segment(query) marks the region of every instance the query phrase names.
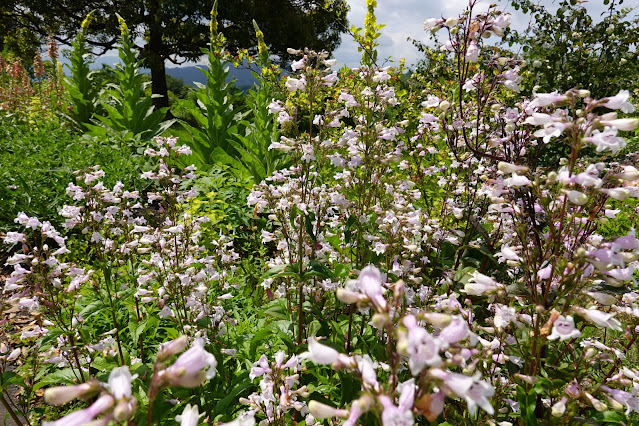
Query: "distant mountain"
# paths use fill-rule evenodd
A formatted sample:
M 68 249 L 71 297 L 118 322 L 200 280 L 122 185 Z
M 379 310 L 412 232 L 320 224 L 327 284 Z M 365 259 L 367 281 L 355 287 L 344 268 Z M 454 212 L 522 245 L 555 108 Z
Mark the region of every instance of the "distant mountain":
M 174 77 L 182 79 L 185 84 L 195 86 L 196 82 L 204 84 L 207 82 L 204 73 L 199 69 L 205 65 L 199 66 L 189 66 L 166 68 L 166 73 Z M 229 81 L 234 78 L 236 86 L 241 90 L 245 90 L 251 87 L 256 81 L 251 72 L 252 71 L 242 68 L 236 68 L 231 66 L 229 72 Z

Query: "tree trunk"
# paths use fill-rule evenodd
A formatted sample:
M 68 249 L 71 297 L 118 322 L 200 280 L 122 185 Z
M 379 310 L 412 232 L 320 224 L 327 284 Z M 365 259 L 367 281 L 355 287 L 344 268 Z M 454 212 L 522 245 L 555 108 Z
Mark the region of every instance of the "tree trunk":
M 150 3 L 149 10 L 149 40 L 144 49 L 147 63 L 151 71 L 151 81 L 152 94 L 158 96 L 153 99 L 153 104 L 156 109 L 170 106 L 169 105 L 165 68 L 165 62 L 163 56 L 165 48 L 162 38 L 161 20 L 159 18 L 161 3 L 162 0 Z

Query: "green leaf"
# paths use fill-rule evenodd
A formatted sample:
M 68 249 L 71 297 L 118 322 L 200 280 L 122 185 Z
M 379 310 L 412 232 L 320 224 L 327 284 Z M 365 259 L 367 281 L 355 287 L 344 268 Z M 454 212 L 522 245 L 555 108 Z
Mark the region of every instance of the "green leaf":
M 33 386 L 34 390 L 36 390 L 49 385 L 60 385 L 77 384 L 78 380 L 74 372 L 71 368 L 66 368 L 54 372 L 46 376 Z

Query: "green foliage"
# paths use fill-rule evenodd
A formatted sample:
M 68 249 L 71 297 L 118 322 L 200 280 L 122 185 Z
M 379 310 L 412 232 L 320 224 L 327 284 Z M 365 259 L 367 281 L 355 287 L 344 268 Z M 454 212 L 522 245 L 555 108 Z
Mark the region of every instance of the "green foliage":
M 517 0 L 512 2 L 515 7 L 529 14 L 533 20 L 531 26 L 523 33 L 511 32 L 507 39 L 512 47 L 515 44 L 521 45 L 528 65 L 527 69 L 531 76 L 525 80 L 524 92 L 530 93 L 535 85 L 538 92 L 549 92 L 555 90 L 563 92 L 575 87 L 589 90 L 595 99 L 616 94 L 619 90 L 636 88 L 639 75 L 639 53 L 637 47 L 639 43 L 639 19 L 630 15 L 631 9 L 621 7 L 622 1 L 609 1 L 609 10 L 599 19 L 589 15 L 587 10 L 580 2 L 564 0 L 560 2 L 556 12 L 550 11 L 541 4 L 528 0 Z
M 113 139 L 123 143 L 133 141 L 148 141 L 161 134 L 173 124 L 172 120 L 164 121 L 168 108 L 155 109 L 152 103 L 152 97 L 146 95 L 145 88 L 149 84 L 140 70 L 140 62 L 136 58 L 136 52 L 129 34 L 123 31 L 118 49 L 118 55 L 121 62 L 113 69 L 117 79 L 117 84 L 109 84 L 101 96 L 106 99 L 100 102 L 106 113 L 106 116 L 95 116 L 94 124 L 87 125 L 90 130 L 89 135 L 104 139 Z
M 13 220 L 19 212 L 51 221 L 54 224 L 60 224 L 62 219 L 58 214 L 59 209 L 69 200 L 65 193 L 67 184 L 73 180 L 73 171 L 99 164 L 108 172 L 107 183 L 112 185 L 119 180 L 131 188 L 135 187 L 140 188 L 141 183 L 137 178 L 142 159 L 107 145 L 88 143 L 72 133 L 58 123 L 51 123 L 38 127 L 17 124 L 8 120 L 2 120 L 0 127 L 0 150 L 3 154 L 0 159 L 0 229 L 9 230 L 15 227 Z
M 195 94 L 197 98 L 197 107 L 190 111 L 197 126 L 192 126 L 187 123 L 181 123 L 192 134 L 192 141 L 193 159 L 196 166 L 205 168 L 216 163 L 236 164 L 235 158 L 239 155 L 230 140 L 239 132 L 239 122 L 243 116 L 242 111 L 237 109 L 235 105 L 239 102 L 242 94 L 234 89 L 233 82 L 227 82 L 229 71 L 228 63 L 223 59 L 224 37 L 216 32 L 211 35 L 210 48 L 201 50 L 207 57 L 207 66 L 201 70 L 205 75 L 207 80 L 206 85 L 198 84 L 199 89 Z
M 89 68 L 94 62 L 89 48 L 86 42 L 86 36 L 84 26 L 78 34 L 72 44 L 72 50 L 66 52 L 69 63 L 70 75 L 64 78 L 63 83 L 70 106 L 67 112 L 70 117 L 79 129 L 84 130 L 88 129 L 87 125 L 99 110 L 99 100 L 100 89 L 94 77 L 95 73 Z M 87 25 L 90 17 L 87 15 Z
M 366 0 L 367 10 L 364 25 L 364 35 L 361 34 L 363 28 L 358 28 L 353 25 L 351 29 L 354 38 L 359 44 L 358 51 L 362 52 L 362 56 L 361 63 L 370 66 L 376 63 L 377 59 L 377 52 L 376 47 L 380 44 L 376 41 L 381 35 L 380 30 L 384 28 L 384 25 L 378 25 L 376 20 L 375 11 L 377 4 L 377 0 Z

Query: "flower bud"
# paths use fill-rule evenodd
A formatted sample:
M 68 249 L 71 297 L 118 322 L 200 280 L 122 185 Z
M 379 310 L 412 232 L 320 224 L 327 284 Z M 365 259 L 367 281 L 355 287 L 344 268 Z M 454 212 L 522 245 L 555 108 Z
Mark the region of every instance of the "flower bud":
M 349 304 L 353 304 L 358 302 L 362 300 L 363 296 L 359 293 L 354 292 L 346 289 L 341 288 L 336 291 L 336 296 L 342 303 Z
M 383 329 L 386 324 L 390 321 L 390 319 L 387 314 L 383 313 L 375 313 L 371 319 L 371 323 L 376 329 L 381 330 Z
M 439 105 L 439 109 L 442 111 L 446 111 L 450 108 L 451 104 L 449 101 L 445 100 L 442 100 Z
M 311 400 L 308 404 L 309 411 L 313 416 L 316 419 L 322 420 L 336 417 L 343 418 L 347 418 L 349 414 L 347 410 L 339 409 L 335 408 L 319 402 L 315 400 Z
M 457 25 L 459 21 L 457 20 L 459 19 L 455 18 L 451 17 L 451 18 L 446 19 L 445 24 L 449 27 L 453 27 Z
M 19 348 L 15 349 L 14 349 L 9 355 L 6 360 L 8 361 L 12 361 L 16 359 L 20 356 L 21 352 L 21 349 Z
M 182 352 L 186 347 L 188 343 L 188 339 L 187 336 L 181 336 L 171 341 L 161 344 L 157 356 L 157 360 L 161 362 L 169 358 L 173 355 Z
M 452 318 L 450 315 L 441 313 L 424 313 L 419 316 L 432 325 L 439 328 L 443 328 L 447 326 L 451 322 Z
M 562 396 L 562 399 L 552 406 L 551 412 L 552 416 L 557 417 L 561 417 L 564 415 L 566 408 L 565 401 L 566 403 L 566 398 Z
M 119 422 L 122 422 L 131 418 L 134 413 L 135 409 L 135 403 L 123 399 L 119 402 L 118 402 L 113 411 L 114 419 Z
M 52 405 L 62 405 L 77 398 L 84 399 L 88 398 L 99 392 L 100 388 L 99 383 L 93 380 L 79 385 L 65 386 L 57 386 L 46 389 L 44 393 L 44 397 L 46 402 Z

